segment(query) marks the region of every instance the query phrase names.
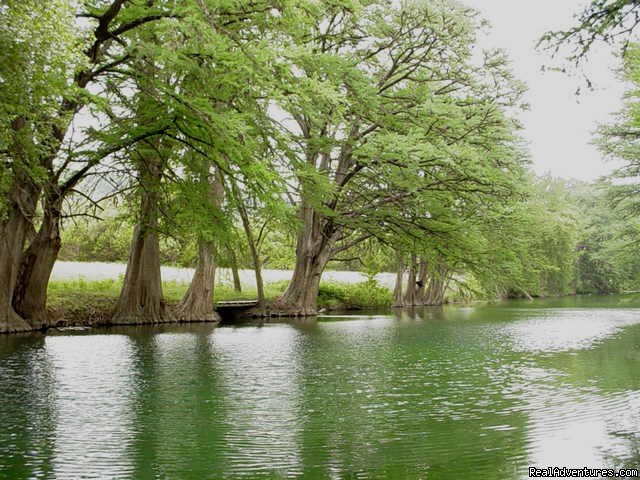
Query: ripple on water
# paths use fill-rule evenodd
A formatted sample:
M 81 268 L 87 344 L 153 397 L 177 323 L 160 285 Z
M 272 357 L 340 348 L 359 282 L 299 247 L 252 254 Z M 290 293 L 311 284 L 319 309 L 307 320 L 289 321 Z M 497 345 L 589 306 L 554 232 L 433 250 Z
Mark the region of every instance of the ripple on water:
M 541 312 L 537 310 L 532 310 L 533 316 L 525 320 L 514 322 L 507 326 L 504 331 L 510 338 L 513 350 L 522 351 L 551 353 L 562 351 L 590 348 L 596 343 L 606 339 L 623 328 L 640 322 L 640 317 L 636 311 L 630 310 L 594 309 L 590 310 L 551 309 Z
M 495 310 L 467 309 L 461 315 L 455 312 L 411 318 L 378 317 L 326 322 L 199 331 L 195 326 L 165 334 L 150 330 L 114 335 L 64 335 L 0 344 L 0 393 L 7 408 L 0 411 L 0 477 L 16 478 L 112 478 L 440 478 L 522 478 L 528 465 L 604 465 L 614 460 L 631 461 L 640 418 L 636 351 L 640 338 L 633 310 L 520 309 L 511 321 L 495 317 Z

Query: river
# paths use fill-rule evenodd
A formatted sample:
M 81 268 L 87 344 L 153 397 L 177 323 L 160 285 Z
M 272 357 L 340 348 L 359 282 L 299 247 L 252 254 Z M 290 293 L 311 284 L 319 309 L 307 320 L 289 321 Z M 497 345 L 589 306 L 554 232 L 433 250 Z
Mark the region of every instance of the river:
M 0 337 L 0 478 L 23 479 L 113 478 L 134 479 L 307 478 L 343 478 L 524 479 L 530 466 L 640 467 L 640 296 L 574 298 L 423 309 L 411 312 L 319 317 L 315 320 L 257 325 L 211 327 L 204 325 L 127 328 Z

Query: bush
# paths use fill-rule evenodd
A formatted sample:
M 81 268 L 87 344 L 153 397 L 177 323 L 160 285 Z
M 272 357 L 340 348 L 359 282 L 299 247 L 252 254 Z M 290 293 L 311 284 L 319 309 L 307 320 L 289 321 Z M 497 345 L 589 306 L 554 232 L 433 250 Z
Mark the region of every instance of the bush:
M 382 286 L 374 279 L 372 279 L 356 284 L 347 284 L 336 282 L 321 282 L 318 300 L 319 307 L 324 308 L 334 308 L 357 309 L 389 307 L 393 300 L 391 291 L 387 288 Z

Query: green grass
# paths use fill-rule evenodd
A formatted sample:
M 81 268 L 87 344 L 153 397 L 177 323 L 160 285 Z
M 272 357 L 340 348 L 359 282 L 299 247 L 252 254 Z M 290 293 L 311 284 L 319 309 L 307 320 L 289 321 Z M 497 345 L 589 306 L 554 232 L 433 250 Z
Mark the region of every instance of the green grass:
M 106 319 L 113 309 L 121 289 L 122 279 L 113 279 L 89 281 L 84 279 L 56 280 L 51 282 L 48 289 L 49 308 L 70 320 L 80 318 Z M 389 307 L 392 302 L 392 292 L 374 281 L 367 281 L 357 284 L 346 284 L 338 282 L 323 282 L 320 287 L 317 307 L 327 309 L 356 309 Z M 215 294 L 215 301 L 256 299 L 256 289 L 246 288 L 241 292 L 237 292 L 227 285 L 216 285 Z M 175 304 L 180 300 L 188 287 L 187 283 L 173 282 L 163 282 L 163 293 L 168 303 Z M 283 293 L 288 283 L 287 281 L 265 284 L 265 295 L 267 300 L 274 300 Z

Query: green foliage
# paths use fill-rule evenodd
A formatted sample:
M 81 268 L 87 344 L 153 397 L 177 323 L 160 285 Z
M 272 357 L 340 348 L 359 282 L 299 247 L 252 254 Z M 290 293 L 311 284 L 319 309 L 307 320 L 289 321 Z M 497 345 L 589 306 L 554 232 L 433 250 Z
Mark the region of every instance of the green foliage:
M 82 62 L 78 50 L 79 44 L 72 5 L 67 0 L 7 0 L 0 4 L 0 94 L 0 197 L 0 221 L 5 216 L 11 190 L 15 181 L 41 184 L 46 174 L 45 166 L 36 161 L 39 156 L 49 156 L 56 153 L 58 145 L 52 138 L 52 132 L 63 127 L 69 118 L 59 116 L 58 112 L 61 102 L 75 93 L 68 79 Z
M 125 219 L 115 216 L 105 218 L 101 221 L 85 220 L 67 224 L 62 231 L 62 247 L 60 253 L 60 260 L 115 262 L 127 262 L 133 228 L 129 222 Z
M 328 269 L 335 270 L 359 271 L 366 275 L 369 280 L 372 280 L 375 275 L 382 272 L 392 272 L 395 268 L 395 262 L 394 253 L 390 247 L 386 244 L 381 242 L 377 239 L 371 238 L 355 245 L 343 254 L 334 258 L 328 265 Z
M 640 93 L 640 46 L 632 45 L 625 55 L 622 76 L 629 82 L 623 110 L 617 114 L 615 121 L 611 124 L 600 127 L 596 138 L 596 142 L 602 152 L 611 158 L 622 160 L 624 165 L 616 169 L 610 177 L 611 181 L 609 188 L 611 202 L 625 216 L 637 216 L 640 212 L 639 190 L 640 164 Z
M 425 215 L 445 201 L 482 201 L 482 196 L 509 195 L 522 164 L 522 156 L 516 146 L 515 124 L 505 113 L 506 107 L 519 105 L 523 86 L 513 79 L 500 53 L 487 53 L 481 65 L 473 64 L 471 52 L 476 28 L 475 16 L 469 10 L 454 3 L 415 1 L 392 6 L 369 2 L 354 2 L 355 8 L 338 4 L 327 5 L 313 27 L 314 35 L 289 56 L 293 64 L 289 82 L 296 81 L 293 94 L 282 99 L 279 106 L 296 120 L 296 125 L 288 128 L 287 135 L 300 146 L 291 164 L 299 183 L 300 208 L 311 208 L 326 221 L 326 233 L 338 236 L 341 230 L 364 232 L 382 239 L 386 234 L 423 236 L 443 229 L 448 219 Z
M 475 12 L 454 1 L 309 0 L 241 2 L 216 0 L 129 2 L 50 0 L 43 2 L 9 0 L 0 5 L 0 97 L 0 194 L 7 205 L 17 181 L 36 183 L 49 200 L 59 195 L 74 221 L 63 221 L 61 259 L 126 262 L 134 223 L 159 231 L 163 264 L 194 266 L 198 244 L 213 244 L 219 266 L 231 265 L 234 252 L 239 267 L 292 268 L 302 256 L 320 264 L 363 271 L 370 280 L 357 286 L 322 284 L 319 306 L 382 306 L 390 304 L 390 292 L 374 283 L 374 273 L 396 269 L 411 256 L 419 259 L 429 278 L 439 278 L 459 298 L 481 290 L 488 296 L 521 296 L 632 289 L 640 267 L 629 241 L 637 238 L 638 225 L 622 221 L 587 186 L 530 175 L 515 113 L 523 107 L 524 86 L 512 74 L 504 54 L 497 49 L 477 53 L 476 37 L 481 21 Z M 637 213 L 640 123 L 640 48 L 628 49 L 624 73 L 633 84 L 617 124 L 601 129 L 600 144 L 605 152 L 628 162 L 615 176 L 627 182 L 613 187 L 616 203 L 629 214 Z M 620 26 L 635 7 L 624 1 L 596 0 L 580 20 L 587 34 L 607 36 L 607 29 Z M 52 287 L 54 295 L 73 288 L 109 296 L 116 285 L 79 285 Z M 101 212 L 102 221 L 78 219 L 87 209 L 99 214 L 101 197 L 114 198 L 117 208 Z M 91 121 L 79 127 L 80 135 L 65 142 L 71 121 L 82 108 Z M 167 297 L 173 301 L 183 293 L 183 286 L 166 284 Z M 284 284 L 266 286 L 269 299 L 283 292 Z M 220 286 L 219 299 L 237 295 Z M 154 206 L 140 213 L 151 192 Z M 591 17 L 603 9 L 612 17 Z
M 529 188 L 521 196 L 499 205 L 481 217 L 483 221 L 467 232 L 467 242 L 462 245 L 463 271 L 471 275 L 470 279 L 476 280 L 488 296 L 538 296 L 571 294 L 575 291 L 575 274 L 576 246 L 580 230 L 578 209 L 571 190 L 575 187 L 571 183 L 547 177 L 537 178 L 531 176 L 526 179 Z
M 79 41 L 76 35 L 74 13 L 71 3 L 65 0 L 5 0 L 0 7 L 0 85 L 0 151 L 4 151 L 13 141 L 12 135 L 15 131 L 11 127 L 17 118 L 23 118 L 31 125 L 33 137 L 27 147 L 47 150 L 52 126 L 61 100 L 72 92 L 67 80 L 81 62 L 77 50 Z
M 639 191 L 640 175 L 640 46 L 633 44 L 626 50 L 623 60 L 622 76 L 628 83 L 624 107 L 611 124 L 600 127 L 596 140 L 597 145 L 605 155 L 622 161 L 623 165 L 615 170 L 598 188 L 586 191 L 582 197 L 582 204 L 588 207 L 586 227 L 587 235 L 581 246 L 581 263 L 583 275 L 580 279 L 579 289 L 585 291 L 600 291 L 637 290 L 640 286 L 638 254 L 640 201 Z M 632 11 L 629 5 L 626 10 Z
M 322 308 L 366 309 L 367 308 L 384 308 L 389 307 L 392 303 L 392 293 L 388 288 L 381 286 L 375 279 L 371 279 L 364 282 L 352 285 L 335 282 L 321 282 L 318 299 L 318 305 Z
M 562 47 L 567 45 L 570 49 L 569 59 L 576 62 L 583 60 L 588 54 L 595 43 L 600 42 L 612 43 L 621 40 L 623 47 L 627 46 L 629 41 L 640 22 L 638 3 L 634 0 L 591 0 L 582 11 L 576 15 L 577 24 L 566 30 L 547 32 L 540 41 L 548 47 L 557 51 Z
M 581 209 L 583 227 L 581 239 L 578 244 L 579 256 L 577 268 L 577 291 L 581 293 L 610 293 L 628 290 L 638 290 L 640 286 L 640 258 L 637 252 L 637 247 L 640 231 L 638 221 L 632 218 L 626 218 L 610 206 L 611 185 L 607 182 L 594 186 L 588 185 L 576 192 L 576 197 Z
M 102 262 L 110 262 L 127 263 L 133 230 L 133 226 L 126 215 L 110 214 L 104 216 L 102 220 L 87 219 L 66 224 L 62 230 L 62 246 L 59 256 L 60 260 L 67 261 Z M 186 267 L 193 266 L 197 255 L 195 242 L 185 239 L 163 236 L 160 242 L 160 258 L 162 264 Z
M 268 230 L 263 236 L 260 248 L 264 268 L 271 269 L 282 269 L 286 270 L 293 269 L 295 262 L 295 238 L 291 231 L 291 225 L 269 223 Z M 246 268 L 252 268 L 252 265 L 241 263 Z

